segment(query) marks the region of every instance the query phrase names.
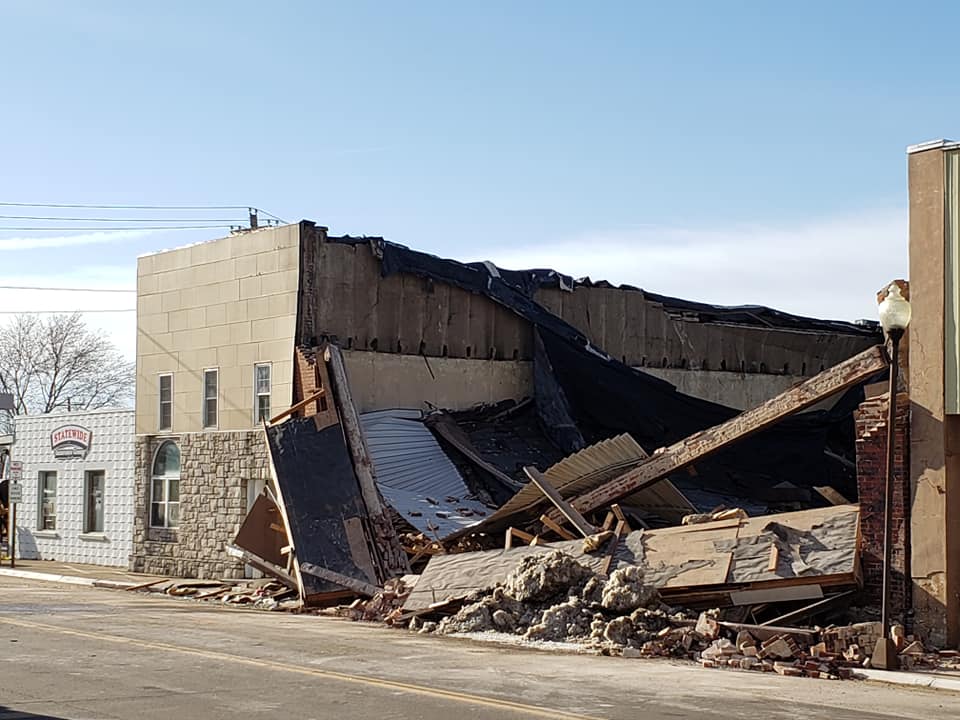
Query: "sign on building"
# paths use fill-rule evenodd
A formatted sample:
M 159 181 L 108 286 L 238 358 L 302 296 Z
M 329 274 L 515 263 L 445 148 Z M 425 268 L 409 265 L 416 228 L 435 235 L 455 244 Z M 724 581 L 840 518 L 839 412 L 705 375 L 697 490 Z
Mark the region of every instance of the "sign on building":
M 89 450 L 93 433 L 89 429 L 76 425 L 64 425 L 53 430 L 51 434 L 51 447 L 55 458 L 61 459 L 84 458 Z

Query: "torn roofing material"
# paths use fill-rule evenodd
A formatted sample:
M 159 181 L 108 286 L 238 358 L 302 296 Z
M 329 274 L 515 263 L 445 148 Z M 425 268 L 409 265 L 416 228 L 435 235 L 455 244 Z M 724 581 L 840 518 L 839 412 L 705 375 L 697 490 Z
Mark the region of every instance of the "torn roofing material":
M 564 499 L 573 498 L 594 488 L 636 466 L 649 456 L 627 433 L 595 444 L 563 459 L 546 470 L 543 477 L 558 490 Z M 628 497 L 623 503 L 678 525 L 683 516 L 697 510 L 667 479 Z M 476 529 L 494 533 L 520 521 L 534 519 L 551 506 L 543 493 L 531 482 L 525 486 Z
M 377 237 L 329 236 L 326 241 L 354 245 L 369 244 L 377 256 L 381 258 L 384 275 L 403 272 L 442 280 L 474 292 L 495 291 L 495 285 L 502 285 L 529 298 L 540 288 L 555 288 L 572 291 L 577 287 L 613 288 L 641 292 L 645 299 L 662 305 L 668 313 L 681 315 L 687 320 L 745 326 L 828 332 L 879 338 L 878 323 L 866 322 L 856 323 L 819 319 L 796 315 L 760 305 L 722 306 L 696 302 L 653 293 L 631 285 L 616 285 L 603 280 L 593 281 L 587 277 L 578 279 L 555 270 L 542 268 L 515 270 L 501 268 L 489 261 L 465 263 L 432 255 Z
M 456 532 L 474 526 L 488 514 L 489 509 L 473 497 L 456 467 L 446 455 L 431 432 L 422 422 L 420 410 L 394 409 L 360 414 L 360 421 L 375 471 L 377 486 L 384 498 L 408 523 L 432 538 L 442 539 Z
M 364 502 L 340 425 L 332 425 L 319 431 L 313 418 L 289 418 L 285 423 L 265 428 L 271 465 L 278 494 L 278 500 L 297 560 L 295 571 L 302 599 L 307 603 L 321 601 L 323 596 L 343 592 L 342 587 L 299 571 L 299 563 L 306 562 L 319 565 L 364 582 L 380 582 L 387 572 L 376 568 L 367 543 L 369 514 Z
M 716 606 L 736 604 L 735 594 L 750 590 L 773 589 L 803 585 L 848 587 L 857 584 L 859 506 L 847 505 L 769 516 L 632 532 L 620 542 L 611 570 L 633 564 L 642 568 L 644 580 L 658 588 L 666 603 Z M 404 610 L 420 610 L 436 603 L 469 595 L 472 591 L 487 589 L 503 581 L 524 556 L 547 553 L 559 549 L 597 570 L 604 553 L 584 554 L 582 539 L 509 549 L 433 556 L 407 600 Z M 771 564 L 772 547 L 776 547 L 776 562 Z

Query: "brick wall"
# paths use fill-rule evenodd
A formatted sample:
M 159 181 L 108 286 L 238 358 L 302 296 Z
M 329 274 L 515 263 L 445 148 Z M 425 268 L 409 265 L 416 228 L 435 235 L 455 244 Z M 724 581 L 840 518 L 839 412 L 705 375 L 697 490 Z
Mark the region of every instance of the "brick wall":
M 136 441 L 136 509 L 134 523 L 133 551 L 130 566 L 133 571 L 182 577 L 223 578 L 242 578 L 244 573 L 243 563 L 227 555 L 224 548 L 227 543 L 232 543 L 247 512 L 251 489 L 257 490 L 270 476 L 265 437 L 262 430 L 196 433 L 173 437 L 137 436 Z M 163 441 L 172 439 L 178 443 L 181 456 L 180 485 L 180 523 L 176 529 L 150 528 L 150 475 L 156 450 Z
M 885 492 L 887 453 L 886 440 L 889 407 L 888 394 L 861 403 L 855 415 L 858 493 L 861 510 L 862 565 L 864 584 L 864 602 L 879 607 L 881 603 L 882 589 Z M 898 394 L 894 441 L 894 478 L 892 514 L 890 593 L 890 618 L 906 621 L 904 614 L 911 603 L 908 561 L 909 535 L 909 399 L 907 393 Z
M 318 428 L 323 428 L 339 422 L 332 396 L 328 394 L 330 386 L 326 365 L 322 358 L 323 348 L 304 348 L 298 347 L 295 352 L 294 365 L 294 404 L 314 394 L 322 388 L 326 394 L 296 413 L 297 417 L 315 416 Z

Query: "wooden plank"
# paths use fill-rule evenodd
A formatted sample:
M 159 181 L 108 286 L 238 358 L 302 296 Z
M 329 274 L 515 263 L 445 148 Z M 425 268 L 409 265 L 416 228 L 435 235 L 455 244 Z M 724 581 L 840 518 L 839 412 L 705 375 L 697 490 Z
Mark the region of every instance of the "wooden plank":
M 770 552 L 767 569 L 770 572 L 775 572 L 777 569 L 779 558 L 779 551 L 778 547 L 775 543 L 771 545 Z
M 620 506 L 621 505 L 614 503 L 616 504 L 611 505 L 611 511 L 615 516 L 618 520 L 624 523 L 624 533 L 628 533 L 632 531 L 631 527 Z
M 511 527 L 506 530 L 505 545 L 505 549 L 510 549 L 512 546 L 512 542 L 514 538 L 521 540 L 525 543 L 530 544 L 534 544 L 535 536 L 529 533 L 523 531 L 516 528 Z
M 281 525 L 274 522 L 269 523 L 269 528 L 274 531 L 280 533 L 286 534 L 286 529 Z
M 804 585 L 733 591 L 729 594 L 734 605 L 755 605 L 763 603 L 783 602 L 803 600 L 819 599 L 823 597 L 822 587 L 818 584 Z
M 576 539 L 574 535 L 568 531 L 548 516 L 546 515 L 541 515 L 540 520 L 544 525 L 565 540 L 572 540 Z
M 382 582 L 390 577 L 410 573 L 409 559 L 402 549 L 396 531 L 381 499 L 375 480 L 374 466 L 362 432 L 358 413 L 354 404 L 341 352 L 337 345 L 327 344 L 324 356 L 331 377 L 334 398 L 363 498 L 375 537 L 373 551 L 378 557 L 372 558 L 378 573 L 377 579 Z
M 738 441 L 775 424 L 786 417 L 812 405 L 827 397 L 847 389 L 886 368 L 887 362 L 882 346 L 877 345 L 821 373 L 754 408 L 746 411 L 728 421 L 690 436 L 663 449 L 635 468 L 576 498 L 571 505 L 581 513 L 591 512 L 615 502 Z
M 372 597 L 381 589 L 369 583 L 359 580 L 311 563 L 304 562 L 299 565 L 302 572 L 312 575 L 336 584 L 365 596 Z
M 534 483 L 568 520 L 572 526 L 576 529 L 585 537 L 595 534 L 598 530 L 593 526 L 578 512 L 563 499 L 557 489 L 535 468 L 527 465 L 524 470 L 530 481 Z
M 816 486 L 812 488 L 833 505 L 841 505 L 850 504 L 846 498 L 836 490 L 829 486 Z
M 275 424 L 288 416 L 304 408 L 311 403 L 316 401 L 325 394 L 325 390 L 321 388 L 320 390 L 303 400 L 296 403 L 269 420 L 268 424 L 271 425 Z
M 605 576 L 609 575 L 610 568 L 620 542 L 621 537 L 626 533 L 627 524 L 625 520 L 618 520 L 615 531 L 614 536 L 611 540 L 604 558 L 600 573 Z
M 285 585 L 299 591 L 301 586 L 297 579 L 283 569 L 245 550 L 234 545 L 226 545 L 227 553 L 238 558 L 255 568 L 275 578 Z
M 127 591 L 136 591 L 148 588 L 163 582 L 167 582 L 168 580 L 166 577 L 161 579 L 153 580 L 149 582 L 137 585 L 130 587 L 124 589 Z
M 784 625 L 801 620 L 806 619 L 819 612 L 829 609 L 838 605 L 845 601 L 849 601 L 857 591 L 855 590 L 850 590 L 823 599 L 806 606 L 782 615 L 760 625 Z

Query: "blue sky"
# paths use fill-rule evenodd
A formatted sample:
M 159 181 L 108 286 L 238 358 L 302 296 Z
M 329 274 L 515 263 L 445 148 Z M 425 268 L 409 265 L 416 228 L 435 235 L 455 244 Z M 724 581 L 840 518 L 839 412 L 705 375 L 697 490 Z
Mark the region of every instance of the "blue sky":
M 708 2 L 378 3 L 249 2 L 81 3 L 33 1 L 0 5 L 2 83 L 0 202 L 256 205 L 289 221 L 310 218 L 338 233 L 373 234 L 458 259 L 491 259 L 506 266 L 539 265 L 710 302 L 768 304 L 798 313 L 846 319 L 875 316 L 872 293 L 891 278 L 906 275 L 906 145 L 960 132 L 954 33 L 959 11 L 949 4 Z M 110 235 L 108 240 L 82 232 L 0 231 L 0 282 L 132 288 L 137 254 L 219 236 L 219 230 Z M 0 291 L 4 308 L 132 306 L 132 297 Z M 89 316 L 132 354 L 133 316 Z M 49 214 L 8 207 L 1 214 Z

